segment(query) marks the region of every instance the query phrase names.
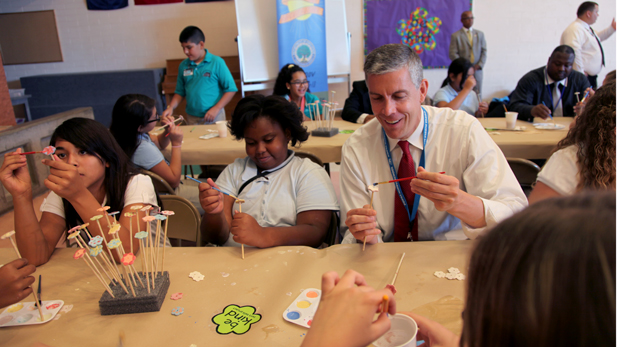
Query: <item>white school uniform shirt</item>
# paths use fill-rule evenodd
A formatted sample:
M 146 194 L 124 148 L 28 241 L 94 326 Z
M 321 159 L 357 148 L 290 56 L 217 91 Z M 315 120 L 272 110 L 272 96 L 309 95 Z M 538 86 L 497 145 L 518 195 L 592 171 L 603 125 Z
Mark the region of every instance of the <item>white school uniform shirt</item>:
M 141 174 L 137 174 L 130 179 L 125 190 L 124 202 L 124 206 L 135 204 L 148 204 L 155 208 L 159 207 L 158 206 L 155 190 L 151 180 L 148 176 Z M 40 212 L 47 212 L 55 214 L 65 219 L 65 213 L 62 198 L 52 191 L 43 202 L 40 208 Z M 155 239 L 157 221 L 151 221 L 151 235 L 153 242 Z M 160 236 L 160 244 L 162 245 L 171 246 L 168 240 L 163 241 L 163 235 Z M 106 196 L 101 206 L 105 206 L 107 202 L 107 196 Z M 141 218 L 143 216 L 143 212 L 139 212 Z M 84 221 L 84 223 L 93 223 L 90 221 Z
M 297 221 L 297 214 L 305 211 L 316 210 L 326 210 L 339 211 L 339 205 L 330 178 L 322 167 L 307 159 L 295 157 L 295 153 L 289 149 L 289 156 L 281 165 L 269 171 L 280 169 L 267 175 L 268 179 L 261 177 L 248 184 L 239 194 L 238 192 L 243 183 L 257 175 L 258 171 L 254 162 L 248 157 L 236 159 L 232 164 L 228 165 L 218 178 L 216 183 L 222 191 L 233 195 L 246 201 L 242 205 L 242 212 L 248 214 L 254 218 L 261 227 L 282 227 L 295 226 Z M 231 232 L 225 246 L 241 246 L 233 240 Z M 234 204 L 233 211 L 238 210 L 238 205 Z
M 560 44 L 569 46 L 573 48 L 575 52 L 575 60 L 573 66 L 574 70 L 587 74 L 591 76 L 596 76 L 601 71 L 602 65 L 602 55 L 599 44 L 591 31 L 590 25 L 578 18 L 568 26 L 561 35 Z M 610 25 L 609 27 L 596 33 L 601 42 L 607 39 L 616 31 Z
M 484 213 L 487 226 L 483 228 L 472 228 L 446 212 L 439 212 L 430 200 L 421 196 L 417 215 L 419 240 L 447 240 L 473 238 L 527 206 L 527 200 L 521 188 L 501 151 L 476 119 L 465 112 L 427 106 L 421 106 L 427 111 L 429 128 L 425 154 L 425 169 L 432 172 L 443 172 L 460 180 L 460 189 L 481 198 L 484 206 Z M 341 230 L 344 234 L 343 243 L 356 242 L 345 224 L 345 219 L 348 211 L 370 203 L 370 194 L 367 189 L 368 184 L 392 179 L 383 141 L 382 128 L 378 120 L 374 119 L 354 132 L 343 146 L 340 172 L 341 182 Z M 382 230 L 379 241 L 393 242 L 395 184 L 378 185 L 380 191 L 374 195 L 373 208 L 377 213 L 377 228 Z M 424 122 L 421 118 L 419 125 L 407 140 L 410 144 L 409 148 L 417 170 L 423 147 Z M 398 172 L 398 166 L 402 156 L 402 151 L 398 145 L 398 140 L 388 138 L 394 166 Z M 414 201 L 408 202 L 411 211 Z
M 563 196 L 573 195 L 576 191 L 576 187 L 579 181 L 579 173 L 577 155 L 578 146 L 573 145 L 561 149 L 551 155 L 551 156 L 538 175 L 537 181 L 542 182 L 558 193 Z

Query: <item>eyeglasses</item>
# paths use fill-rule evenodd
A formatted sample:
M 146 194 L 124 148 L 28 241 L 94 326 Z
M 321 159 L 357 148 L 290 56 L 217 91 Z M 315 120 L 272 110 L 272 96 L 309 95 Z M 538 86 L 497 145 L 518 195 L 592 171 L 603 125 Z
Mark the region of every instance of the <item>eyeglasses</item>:
M 158 122 L 160 119 L 160 115 L 156 115 L 158 116 L 155 119 L 149 120 L 146 122 L 146 124 L 154 122 Z
M 475 18 L 473 17 L 466 17 L 462 18 L 462 20 L 472 20 Z
M 304 84 L 308 85 L 310 83 L 306 80 L 302 81 L 296 81 L 289 83 L 292 85 L 306 85 Z

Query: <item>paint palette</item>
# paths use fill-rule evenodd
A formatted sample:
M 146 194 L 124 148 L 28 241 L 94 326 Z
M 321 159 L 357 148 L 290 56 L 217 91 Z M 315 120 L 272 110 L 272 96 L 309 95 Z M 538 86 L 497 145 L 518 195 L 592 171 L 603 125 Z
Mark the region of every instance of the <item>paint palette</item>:
M 14 304 L 6 308 L 0 315 L 0 327 L 18 326 L 40 324 L 46 323 L 53 319 L 60 310 L 64 304 L 64 301 L 60 300 L 53 300 L 49 301 L 42 301 L 43 306 L 42 309 L 44 321 L 41 321 L 38 309 L 34 304 L 36 302 L 22 302 Z
M 313 317 L 319 305 L 321 294 L 321 290 L 312 288 L 310 288 L 303 291 L 283 313 L 283 318 L 287 321 L 310 329 Z

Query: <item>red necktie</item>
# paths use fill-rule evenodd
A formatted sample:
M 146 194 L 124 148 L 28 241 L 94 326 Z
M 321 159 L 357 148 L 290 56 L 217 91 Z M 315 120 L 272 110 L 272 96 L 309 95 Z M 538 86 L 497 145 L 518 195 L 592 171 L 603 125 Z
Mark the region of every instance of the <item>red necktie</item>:
M 411 235 L 414 241 L 418 241 L 418 230 L 417 223 L 413 223 L 413 229 L 411 226 L 407 212 L 397 192 L 395 195 L 395 209 L 394 240 L 395 242 L 410 241 L 408 236 L 411 230 Z M 415 164 L 409 150 L 409 143 L 406 141 L 399 141 L 397 145 L 402 149 L 403 155 L 399 164 L 398 172 L 397 174 L 399 179 L 401 178 L 412 177 L 416 175 Z M 404 181 L 399 183 L 404 195 L 410 211 L 412 210 L 415 196 L 410 187 L 410 182 Z

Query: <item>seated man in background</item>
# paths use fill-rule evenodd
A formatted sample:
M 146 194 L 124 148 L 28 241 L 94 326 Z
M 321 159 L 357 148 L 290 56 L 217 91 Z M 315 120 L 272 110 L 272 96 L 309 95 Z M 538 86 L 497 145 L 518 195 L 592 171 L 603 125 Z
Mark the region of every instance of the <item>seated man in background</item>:
M 417 240 L 437 240 L 474 238 L 486 228 L 493 226 L 526 206 L 528 201 L 501 151 L 476 118 L 463 111 L 421 105 L 428 91 L 428 81 L 422 77 L 423 68 L 419 56 L 408 47 L 400 44 L 388 44 L 375 49 L 367 56 L 364 67 L 372 108 L 377 119 L 357 129 L 343 145 L 340 173 L 341 181 L 341 219 L 345 221 L 341 230 L 344 234 L 343 244 L 357 241 L 370 243 Z M 367 185 L 398 178 L 411 178 L 400 183 L 378 185 L 379 191 L 371 198 Z
M 552 117 L 575 117 L 575 107 L 578 102 L 574 93 L 578 92 L 581 100 L 590 86 L 588 79 L 581 73 L 572 69 L 575 57 L 574 49 L 566 45 L 560 45 L 553 51 L 546 65 L 529 72 L 520 79 L 508 105 L 508 110 L 518 112 L 518 119 L 532 122 L 534 117 L 545 119 Z
M 342 113 L 342 118 L 347 121 L 360 124 L 365 124 L 374 118 L 370 101 L 368 89 L 365 80 L 353 82 L 353 89 L 346 101 Z M 430 97 L 426 96 L 425 100 L 422 103 L 422 105 L 433 105 Z
M 342 113 L 342 118 L 345 120 L 353 123 L 364 124 L 374 118 L 370 102 L 367 86 L 365 80 L 353 82 L 353 89 L 346 101 Z

